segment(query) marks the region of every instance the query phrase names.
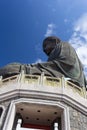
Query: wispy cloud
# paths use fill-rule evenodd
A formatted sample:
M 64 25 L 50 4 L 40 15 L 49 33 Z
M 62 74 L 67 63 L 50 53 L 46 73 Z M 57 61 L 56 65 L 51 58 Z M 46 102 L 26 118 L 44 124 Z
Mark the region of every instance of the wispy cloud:
M 66 17 L 64 20 L 64 23 L 67 23 L 68 21 L 68 19 Z
M 36 63 L 42 63 L 43 62 L 42 59 L 38 58 L 35 62 Z
M 72 44 L 76 50 L 77 53 L 81 61 L 84 66 L 84 70 L 87 77 L 87 13 L 86 13 L 84 14 L 74 23 L 73 32 L 73 33 L 69 41 L 71 44 L 72 42 Z
M 50 24 L 48 24 L 47 29 L 45 35 L 45 37 L 53 35 L 55 35 L 56 31 L 55 33 L 56 25 L 52 23 Z
M 36 43 L 35 46 L 35 50 L 38 55 L 40 55 L 42 52 L 42 44 L 40 43 Z

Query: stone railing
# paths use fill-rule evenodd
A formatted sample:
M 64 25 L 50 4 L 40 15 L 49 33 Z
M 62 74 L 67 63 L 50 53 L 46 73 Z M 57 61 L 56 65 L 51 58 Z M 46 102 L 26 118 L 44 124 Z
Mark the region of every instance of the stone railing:
M 44 76 L 44 73 L 43 73 L 40 75 L 30 75 L 24 74 L 23 70 L 19 75 L 14 75 L 16 76 L 9 77 L 5 79 L 2 79 L 2 75 L 0 78 L 0 87 L 1 87 L 5 84 L 18 82 L 20 83 L 24 83 L 38 85 L 45 86 L 54 87 L 58 87 L 64 89 L 68 89 L 68 88 L 75 92 L 76 93 L 77 93 L 81 96 L 85 98 L 87 98 L 87 93 L 85 87 L 82 88 L 70 81 L 69 78 L 63 78 L 65 77 L 60 78 L 52 77 Z

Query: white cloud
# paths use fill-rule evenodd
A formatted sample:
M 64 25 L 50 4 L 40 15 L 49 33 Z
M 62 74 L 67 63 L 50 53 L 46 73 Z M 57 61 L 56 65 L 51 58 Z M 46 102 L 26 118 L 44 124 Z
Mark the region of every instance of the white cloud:
M 86 13 L 84 14 L 74 23 L 73 32 L 73 33 L 69 41 L 71 44 L 72 42 L 72 44 L 76 50 L 77 53 L 81 61 L 84 66 L 84 70 L 87 77 L 87 13 Z
M 46 31 L 45 37 L 50 36 L 55 34 L 56 25 L 52 23 L 50 25 L 49 23 Z
M 68 21 L 69 20 L 65 18 L 64 21 L 64 23 L 67 23 Z
M 35 63 L 42 63 L 43 61 L 39 58 L 38 58 Z

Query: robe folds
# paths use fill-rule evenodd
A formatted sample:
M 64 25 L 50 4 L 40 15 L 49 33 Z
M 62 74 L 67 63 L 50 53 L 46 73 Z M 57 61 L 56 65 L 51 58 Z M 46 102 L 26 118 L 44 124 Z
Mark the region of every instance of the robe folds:
M 20 73 L 23 69 L 26 75 L 27 74 L 33 74 L 33 75 L 37 74 L 41 74 L 43 71 L 46 76 L 57 77 L 62 77 L 62 76 L 72 79 L 70 80 L 76 83 L 81 87 L 86 86 L 86 82 L 85 77 L 83 70 L 83 67 L 77 55 L 75 50 L 69 43 L 65 42 L 61 42 L 59 43 L 58 43 L 54 49 L 53 49 L 48 58 L 48 61 L 43 63 L 31 64 L 12 63 L 7 65 L 4 67 L 0 68 L 0 76 L 1 74 L 4 78 L 6 77 Z

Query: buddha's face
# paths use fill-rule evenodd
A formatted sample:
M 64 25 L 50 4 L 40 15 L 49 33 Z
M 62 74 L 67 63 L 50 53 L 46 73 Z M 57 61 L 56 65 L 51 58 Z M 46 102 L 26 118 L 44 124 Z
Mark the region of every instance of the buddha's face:
M 43 47 L 43 51 L 49 56 L 53 49 L 55 48 L 56 44 L 57 43 L 54 43 L 50 41 L 51 42 L 48 41 L 44 43 Z

